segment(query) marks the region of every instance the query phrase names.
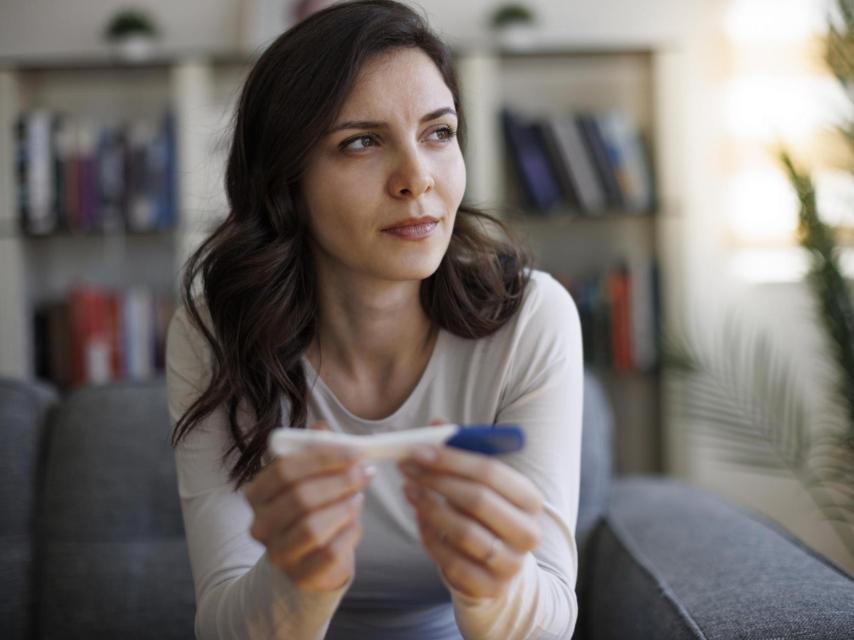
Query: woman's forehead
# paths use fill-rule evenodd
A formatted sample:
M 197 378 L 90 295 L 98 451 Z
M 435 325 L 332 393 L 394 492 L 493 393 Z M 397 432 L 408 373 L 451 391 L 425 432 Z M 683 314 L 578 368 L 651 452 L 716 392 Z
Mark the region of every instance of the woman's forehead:
M 418 112 L 418 117 L 447 103 L 453 104 L 453 96 L 437 66 L 429 56 L 420 49 L 414 48 L 393 50 L 373 57 L 364 63 L 350 92 L 344 102 L 339 119 L 366 119 L 370 115 L 359 110 L 374 108 L 383 104 L 403 106 L 412 105 Z

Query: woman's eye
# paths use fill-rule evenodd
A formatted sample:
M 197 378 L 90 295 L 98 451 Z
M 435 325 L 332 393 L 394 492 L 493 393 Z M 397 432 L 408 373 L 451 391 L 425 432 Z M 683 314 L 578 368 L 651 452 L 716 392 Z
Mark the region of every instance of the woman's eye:
M 448 141 L 453 138 L 456 133 L 456 131 L 446 126 L 434 131 L 429 135 L 440 134 L 438 139 L 441 141 Z
M 373 137 L 368 135 L 364 135 L 349 140 L 342 144 L 342 149 L 361 150 L 373 145 L 374 141 Z M 355 143 L 360 142 L 364 142 L 366 141 L 369 143 L 361 146 L 354 146 Z

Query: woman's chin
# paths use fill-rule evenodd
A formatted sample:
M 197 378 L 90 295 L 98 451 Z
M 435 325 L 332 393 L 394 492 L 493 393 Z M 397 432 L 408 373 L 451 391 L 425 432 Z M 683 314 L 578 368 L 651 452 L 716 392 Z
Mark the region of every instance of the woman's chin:
M 398 264 L 391 265 L 384 270 L 388 278 L 394 280 L 402 281 L 423 280 L 433 275 L 438 268 L 441 262 L 442 256 L 423 256 L 416 259 L 412 257 L 406 260 L 394 261 Z

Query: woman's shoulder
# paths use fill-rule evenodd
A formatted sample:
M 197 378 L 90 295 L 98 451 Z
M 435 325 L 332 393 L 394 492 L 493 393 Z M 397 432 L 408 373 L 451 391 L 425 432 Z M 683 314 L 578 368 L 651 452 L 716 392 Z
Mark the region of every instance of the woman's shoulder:
M 544 271 L 532 269 L 528 271 L 529 279 L 524 291 L 521 303 L 516 311 L 499 330 L 487 336 L 471 341 L 460 338 L 453 345 L 461 354 L 487 353 L 506 358 L 512 352 L 558 347 L 559 343 L 567 345 L 580 338 L 580 322 L 575 303 L 566 288 L 550 274 Z
M 197 358 L 209 350 L 202 331 L 200 330 L 185 302 L 176 307 L 168 326 L 166 346 L 167 357 L 178 355 L 185 356 L 192 355 Z M 199 294 L 192 301 L 206 329 L 211 330 L 212 323 L 209 311 L 203 295 Z
M 545 330 L 549 328 L 569 328 L 574 326 L 579 320 L 577 308 L 567 288 L 546 271 L 531 269 L 529 273 L 530 277 L 520 308 L 514 319 L 518 329 L 527 331 L 536 329 Z

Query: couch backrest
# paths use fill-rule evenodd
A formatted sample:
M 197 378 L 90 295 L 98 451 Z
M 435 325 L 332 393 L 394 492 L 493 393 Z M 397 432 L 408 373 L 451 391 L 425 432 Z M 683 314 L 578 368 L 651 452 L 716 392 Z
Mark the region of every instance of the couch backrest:
M 50 419 L 45 484 L 39 522 L 42 563 L 39 591 L 39 637 L 132 638 L 193 638 L 194 592 L 177 491 L 174 456 L 169 440 L 169 424 L 164 383 L 161 379 L 148 383 L 119 383 L 72 392 Z
M 79 390 L 70 395 L 48 422 L 44 490 L 38 526 L 42 559 L 38 581 L 38 637 L 137 638 L 184 638 L 193 636 L 194 594 L 176 486 L 174 456 L 170 445 L 164 381 L 160 379 L 149 383 L 119 383 Z M 607 509 L 612 470 L 611 451 L 612 414 L 603 388 L 594 374 L 585 371 L 580 505 L 576 529 L 580 553 L 591 530 Z M 25 457 L 12 446 L 21 469 L 26 469 Z M 25 420 L 15 420 L 17 430 L 26 433 Z M 35 444 L 29 444 L 30 459 L 35 455 Z M 20 481 L 19 486 L 30 487 L 33 483 Z
M 0 378 L 0 437 L 4 441 L 0 451 L 0 467 L 3 471 L 3 481 L 0 485 L 0 506 L 3 516 L 0 520 L 0 615 L 3 637 L 17 639 L 31 638 L 34 595 L 34 556 L 33 547 L 34 519 L 38 480 L 40 473 L 42 442 L 46 414 L 57 399 L 56 393 L 47 385 Z
M 599 379 L 589 370 L 585 370 L 583 400 L 581 473 L 580 486 L 579 509 L 576 532 L 579 549 L 579 555 L 583 555 L 583 548 L 589 534 L 599 520 L 606 513 L 611 486 L 613 464 L 612 459 L 613 414 L 604 389 Z

